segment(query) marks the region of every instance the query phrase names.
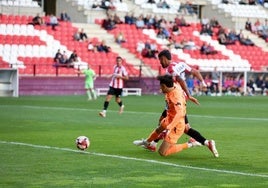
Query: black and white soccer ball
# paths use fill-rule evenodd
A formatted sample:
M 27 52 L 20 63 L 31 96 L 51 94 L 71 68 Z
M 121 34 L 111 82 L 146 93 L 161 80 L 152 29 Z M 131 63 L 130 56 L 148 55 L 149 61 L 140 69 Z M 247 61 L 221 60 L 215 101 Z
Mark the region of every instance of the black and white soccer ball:
M 90 145 L 90 141 L 88 137 L 84 136 L 80 136 L 78 137 L 77 137 L 76 141 L 76 145 L 78 149 L 83 150 L 87 149 Z

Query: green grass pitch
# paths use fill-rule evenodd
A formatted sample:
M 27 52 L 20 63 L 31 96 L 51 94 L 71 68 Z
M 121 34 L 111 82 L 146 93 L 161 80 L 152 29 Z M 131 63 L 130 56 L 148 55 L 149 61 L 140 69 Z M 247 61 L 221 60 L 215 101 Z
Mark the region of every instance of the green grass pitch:
M 232 187 L 236 188 L 253 187 L 268 187 L 268 98 L 263 96 L 249 97 L 198 97 L 201 105 L 197 106 L 189 102 L 187 109 L 190 123 L 192 127 L 198 130 L 206 137 L 215 140 L 220 157 L 216 159 L 206 147 L 191 148 L 167 157 L 162 157 L 156 152 L 150 152 L 132 144 L 133 140 L 147 137 L 152 130 L 156 127 L 158 119 L 164 107 L 164 100 L 162 95 L 150 95 L 139 97 L 134 96 L 122 97 L 125 104 L 125 111 L 122 115 L 118 115 L 118 107 L 112 98 L 106 118 L 99 117 L 98 112 L 102 109 L 104 97 L 100 97 L 95 101 L 87 101 L 85 96 L 25 96 L 17 98 L 0 98 L 0 187 L 93 187 L 135 188 L 140 187 L 150 188 L 165 187 Z M 75 146 L 75 138 L 81 135 L 87 135 L 91 142 L 90 148 L 83 152 L 79 151 Z M 178 142 L 185 142 L 190 138 L 184 135 Z

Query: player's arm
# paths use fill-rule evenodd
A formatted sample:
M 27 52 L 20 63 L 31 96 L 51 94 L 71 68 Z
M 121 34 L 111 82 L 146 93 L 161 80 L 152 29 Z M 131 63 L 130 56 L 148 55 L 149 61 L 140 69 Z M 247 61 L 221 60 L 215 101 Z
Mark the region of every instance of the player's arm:
M 193 68 L 192 68 L 191 72 L 193 75 L 194 76 L 200 81 L 203 87 L 207 87 L 207 85 L 204 80 L 202 75 L 201 74 L 197 69 Z
M 178 76 L 176 76 L 176 81 L 179 82 L 180 85 L 187 96 L 189 100 L 190 100 L 196 104 L 198 105 L 200 104 L 198 100 L 196 98 L 192 97 L 189 91 L 185 81 L 180 77 Z

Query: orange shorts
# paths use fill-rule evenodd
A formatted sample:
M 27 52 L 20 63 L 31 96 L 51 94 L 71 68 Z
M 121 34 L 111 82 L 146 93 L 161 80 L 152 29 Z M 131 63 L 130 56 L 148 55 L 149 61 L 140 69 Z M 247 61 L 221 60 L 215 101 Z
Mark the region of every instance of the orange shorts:
M 171 144 L 176 144 L 179 138 L 184 134 L 185 126 L 185 122 L 184 118 L 182 118 L 178 121 L 177 125 L 169 130 L 168 133 L 164 139 L 167 142 Z

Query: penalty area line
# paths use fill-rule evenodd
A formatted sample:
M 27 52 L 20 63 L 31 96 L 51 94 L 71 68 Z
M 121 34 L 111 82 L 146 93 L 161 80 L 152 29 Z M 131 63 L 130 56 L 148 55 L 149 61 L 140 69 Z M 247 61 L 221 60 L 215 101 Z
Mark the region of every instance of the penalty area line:
M 205 171 L 222 173 L 229 174 L 245 176 L 256 177 L 268 178 L 268 175 L 263 174 L 259 174 L 247 173 L 235 171 L 223 170 L 208 168 L 196 167 L 192 166 L 182 165 L 166 162 L 159 161 L 155 160 L 144 159 L 140 158 L 128 157 L 124 156 L 107 154 L 101 153 L 91 152 L 76 150 L 68 148 L 63 148 L 51 146 L 39 145 L 29 144 L 27 143 L 15 142 L 1 141 L 0 139 L 0 144 L 5 144 L 18 145 L 30 147 L 34 148 L 49 149 L 55 150 L 72 152 L 77 153 L 85 153 L 91 155 L 106 157 L 121 159 L 128 160 L 139 161 L 144 162 L 151 163 L 168 166 L 180 168 L 184 168 L 188 169 L 199 170 Z

